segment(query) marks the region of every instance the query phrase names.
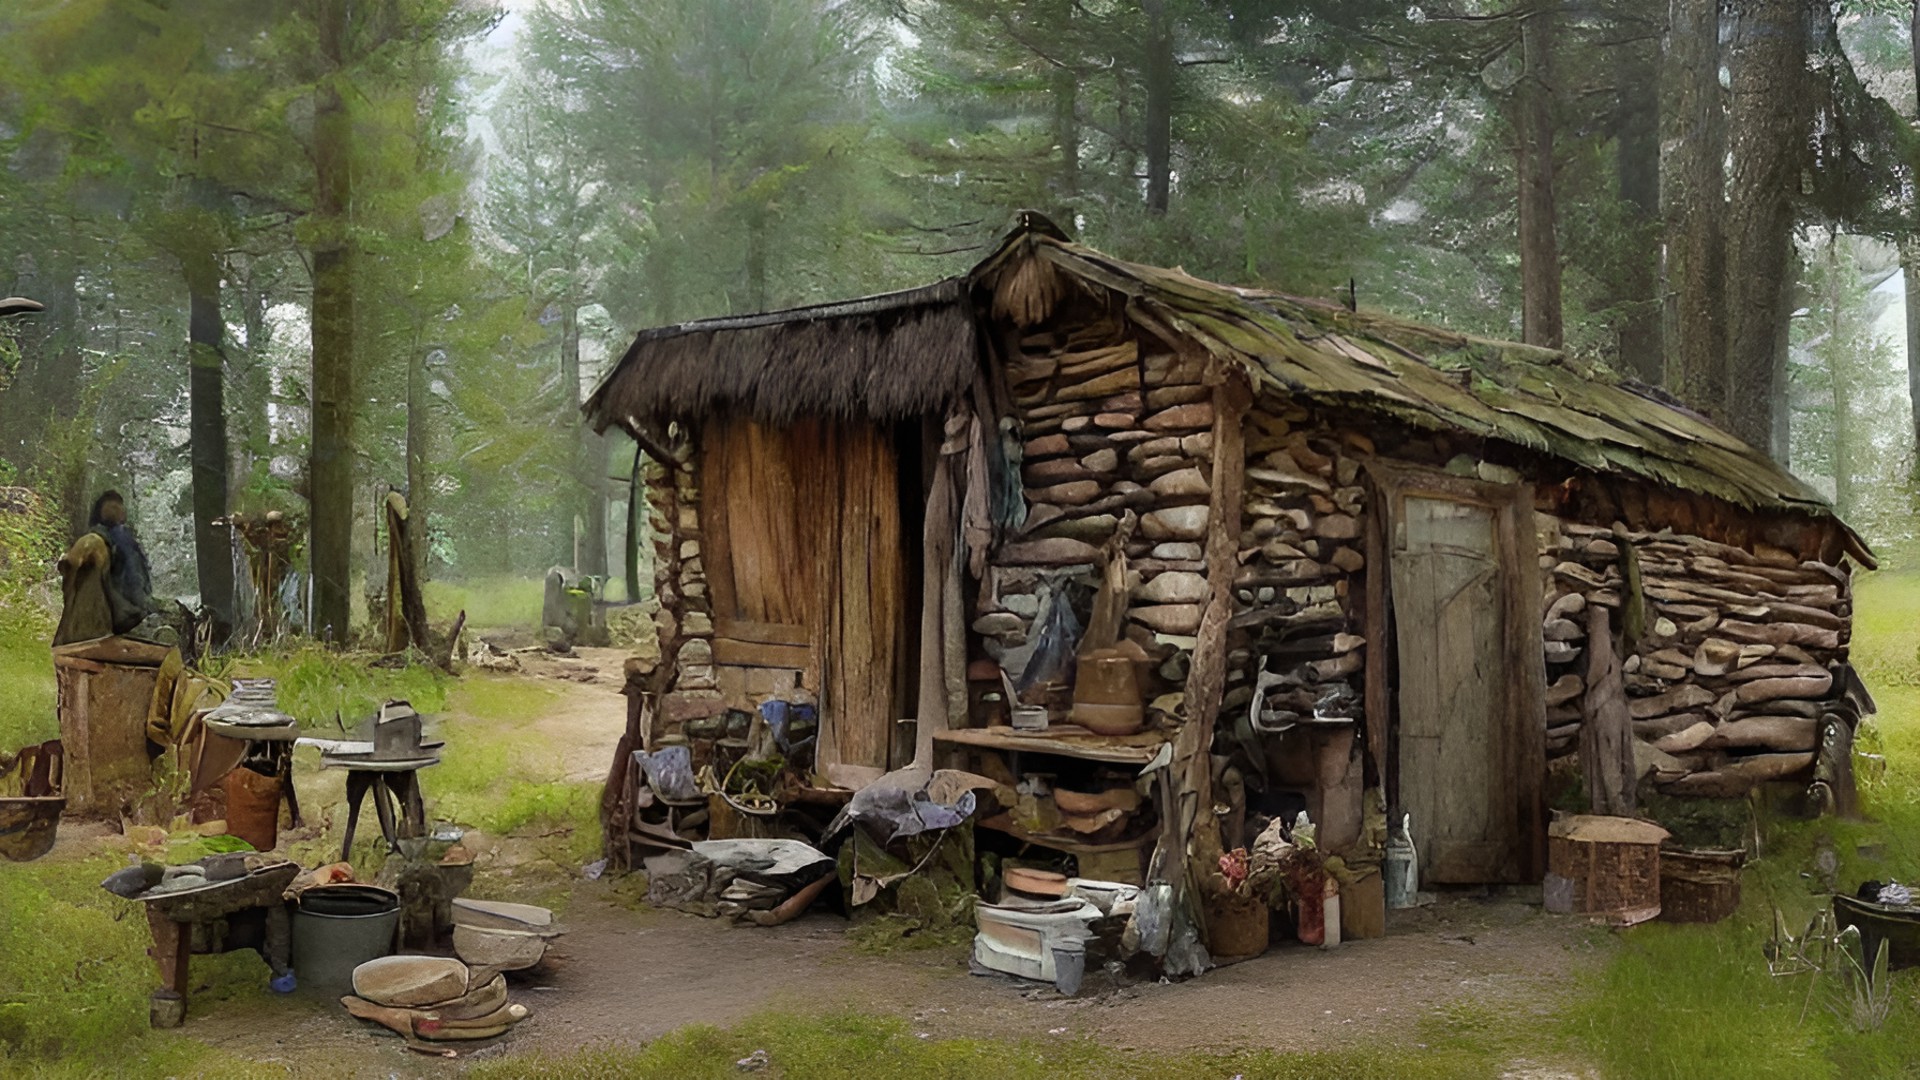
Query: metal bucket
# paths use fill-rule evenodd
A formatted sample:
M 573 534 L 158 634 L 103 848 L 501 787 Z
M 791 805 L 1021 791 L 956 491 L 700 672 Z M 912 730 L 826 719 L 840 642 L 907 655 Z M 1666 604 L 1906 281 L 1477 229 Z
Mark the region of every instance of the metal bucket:
M 358 884 L 316 886 L 301 893 L 292 926 L 292 965 L 301 989 L 337 996 L 352 992 L 352 971 L 364 962 L 391 954 L 400 915 L 400 897 L 388 889 Z

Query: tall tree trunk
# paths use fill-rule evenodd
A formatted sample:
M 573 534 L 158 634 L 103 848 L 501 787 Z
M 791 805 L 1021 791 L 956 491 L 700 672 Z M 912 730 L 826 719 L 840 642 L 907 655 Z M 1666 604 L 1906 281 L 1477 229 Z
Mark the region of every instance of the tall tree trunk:
M 1829 233 L 1827 247 L 1828 294 L 1826 298 L 1830 322 L 1825 350 L 1827 356 L 1831 389 L 1831 463 L 1835 492 L 1835 509 L 1844 518 L 1851 516 L 1856 505 L 1853 475 L 1852 373 L 1845 334 L 1846 329 L 1843 311 L 1847 298 L 1842 279 L 1838 232 Z
M 182 264 L 189 295 L 189 416 L 191 494 L 195 563 L 201 601 L 209 613 L 215 647 L 223 646 L 233 627 L 233 558 L 228 530 L 213 523 L 228 511 L 228 466 L 224 387 L 225 368 L 224 323 L 221 307 L 221 268 L 212 251 L 202 249 L 182 254 Z
M 1142 7 L 1147 19 L 1144 65 L 1145 107 L 1145 151 L 1147 162 L 1147 211 L 1154 215 L 1163 215 L 1169 210 L 1171 178 L 1171 129 L 1173 106 L 1175 60 L 1172 27 L 1165 0 L 1142 0 Z
M 569 480 L 566 495 L 555 505 L 555 516 L 557 564 L 571 566 L 577 572 L 589 572 L 583 564 L 580 528 L 585 523 L 583 506 L 589 501 L 590 479 L 586 474 L 582 416 L 579 409 L 580 391 L 578 308 L 567 300 L 560 303 L 560 335 L 559 368 L 561 422 L 565 433 Z
M 1526 72 L 1519 86 L 1516 108 L 1519 250 L 1522 282 L 1522 339 L 1530 344 L 1559 349 L 1564 343 L 1561 279 L 1554 186 L 1554 83 L 1553 58 L 1556 13 L 1551 5 L 1541 5 L 1525 18 L 1521 32 Z
M 1055 148 L 1059 158 L 1055 187 L 1057 222 L 1071 234 L 1075 232 L 1074 214 L 1078 206 L 1079 188 L 1080 128 L 1078 114 L 1078 74 L 1067 66 L 1060 65 L 1053 68 L 1051 76 L 1052 131 Z M 1072 4 L 1064 4 L 1066 19 L 1072 18 Z
M 352 193 L 350 116 L 337 84 L 328 79 L 318 92 L 314 125 L 316 183 L 315 217 L 319 235 L 313 252 L 311 453 L 309 473 L 310 529 L 309 553 L 313 578 L 312 630 L 321 639 L 344 644 L 350 633 L 351 604 L 350 583 L 355 470 L 353 452 L 355 338 L 354 245 L 348 225 Z M 348 0 L 321 0 L 318 42 L 334 79 L 343 69 Z
M 1670 388 L 1692 408 L 1718 419 L 1724 416 L 1728 380 L 1725 299 L 1725 249 L 1722 230 L 1725 187 L 1725 119 L 1720 81 L 1719 0 L 1671 0 L 1664 91 L 1670 106 L 1662 113 L 1668 128 L 1664 141 L 1670 149 L 1663 164 L 1661 195 L 1667 239 L 1666 291 L 1673 298 Z
M 409 355 L 406 407 L 406 476 L 409 529 L 413 579 L 423 587 L 427 579 L 430 541 L 429 514 L 432 491 L 432 482 L 429 468 L 430 398 L 427 387 L 427 362 L 429 349 L 417 342 Z
M 608 494 L 610 454 L 610 439 L 583 426 L 581 433 L 585 463 L 583 477 L 589 485 L 587 490 L 583 572 L 603 578 L 609 574 L 610 561 L 608 523 L 610 498 Z
M 1901 264 L 1905 289 L 1903 302 L 1906 334 L 1906 350 L 1910 413 L 1913 435 L 1911 450 L 1913 455 L 1912 474 L 1909 481 L 1909 497 L 1920 505 L 1920 280 L 1915 277 L 1920 271 L 1920 237 L 1910 236 L 1900 243 Z M 1911 60 L 1916 80 L 1916 108 L 1920 116 L 1920 0 L 1913 0 L 1909 13 Z M 1920 215 L 1920 205 L 1916 205 L 1912 211 Z
M 1751 0 L 1736 7 L 1729 119 L 1731 162 L 1727 211 L 1728 426 L 1752 445 L 1771 452 L 1775 425 L 1775 386 L 1780 378 L 1790 311 L 1783 306 L 1782 280 L 1789 271 L 1794 207 L 1809 113 L 1805 68 L 1807 53 L 1807 14 L 1804 0 Z
M 1660 238 L 1659 234 L 1660 138 L 1659 50 L 1657 42 L 1651 39 L 1624 46 L 1616 124 L 1617 192 L 1626 212 L 1628 234 L 1623 239 L 1623 256 L 1617 301 L 1623 309 L 1616 333 L 1617 353 L 1622 370 L 1650 386 L 1664 386 L 1667 376 L 1659 290 Z M 1629 35 L 1648 34 L 1664 20 L 1663 4 L 1648 2 L 1624 28 Z
M 267 317 L 269 289 L 265 276 L 254 259 L 248 259 L 240 278 L 245 362 L 233 379 L 236 400 L 228 401 L 229 429 L 238 436 L 231 458 L 234 463 L 233 476 L 241 486 L 248 481 L 259 462 L 272 459 L 272 441 L 270 407 L 272 395 L 271 365 L 268 352 L 270 333 Z M 229 356 L 229 371 L 235 366 Z

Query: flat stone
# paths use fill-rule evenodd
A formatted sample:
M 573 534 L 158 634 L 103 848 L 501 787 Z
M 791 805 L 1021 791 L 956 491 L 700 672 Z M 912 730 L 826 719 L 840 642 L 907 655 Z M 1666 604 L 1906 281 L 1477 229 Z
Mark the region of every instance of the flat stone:
M 1343 571 L 1350 573 L 1357 572 L 1363 569 L 1366 564 L 1365 557 L 1357 550 L 1347 547 L 1339 547 L 1334 550 L 1330 557 L 1331 563 Z
M 1145 419 L 1142 426 L 1150 430 L 1161 431 L 1190 431 L 1210 428 L 1213 422 L 1213 406 L 1209 403 L 1203 402 L 1172 407 L 1150 415 Z
M 1128 612 L 1129 618 L 1161 633 L 1187 635 L 1197 632 L 1203 613 L 1202 605 L 1191 603 L 1131 607 Z
M 1152 558 L 1171 560 L 1198 560 L 1203 558 L 1204 552 L 1200 544 L 1189 542 L 1168 542 L 1155 545 L 1151 552 Z
M 1119 523 L 1118 518 L 1110 514 L 1094 514 L 1075 518 L 1067 518 L 1051 523 L 1036 531 L 1035 536 L 1048 538 L 1065 537 L 1100 545 L 1112 536 Z
M 1151 458 L 1179 454 L 1183 440 L 1170 436 L 1158 436 L 1137 443 L 1128 449 L 1129 460 L 1137 463 Z
M 987 636 L 997 636 L 1026 630 L 1024 621 L 1018 616 L 1009 612 L 993 612 L 980 617 L 972 623 L 972 629 L 977 633 Z
M 713 628 L 710 616 L 703 612 L 688 612 L 682 622 L 685 632 L 690 635 L 709 635 L 713 633 Z
M 1169 572 L 1159 574 L 1135 589 L 1133 594 L 1135 599 L 1155 604 L 1196 604 L 1206 601 L 1211 595 L 1211 586 L 1203 574 L 1188 572 Z
M 1005 563 L 1017 565 L 1067 565 L 1098 562 L 1099 550 L 1092 544 L 1064 537 L 1052 538 L 1008 544 L 1001 549 L 1000 560 Z
M 1154 494 L 1167 497 L 1205 496 L 1211 489 L 1205 476 L 1198 467 L 1188 467 L 1160 475 L 1149 484 L 1149 488 Z
M 715 666 L 704 664 L 700 665 L 680 665 L 674 685 L 677 690 L 689 690 L 716 689 L 718 685 Z
M 1098 481 L 1089 479 L 1070 482 L 1028 492 L 1031 501 L 1067 506 L 1079 506 L 1098 498 L 1102 490 Z
M 1102 473 L 1113 472 L 1118 468 L 1119 460 L 1117 451 L 1110 447 L 1094 452 L 1081 459 L 1080 464 L 1093 473 Z
M 1122 430 L 1134 427 L 1136 418 L 1130 414 L 1122 412 L 1102 412 L 1094 416 L 1093 420 L 1094 426 L 1106 430 Z
M 1038 613 L 1039 601 L 1037 596 L 1027 593 L 1002 594 L 999 599 L 1002 607 L 1007 611 L 1026 619 L 1034 618 Z
M 1026 480 L 1030 485 L 1041 487 L 1063 482 L 1090 478 L 1091 474 L 1081 463 L 1068 457 L 1026 464 L 1024 469 Z
M 1187 466 L 1190 459 L 1179 455 L 1168 455 L 1146 459 L 1136 464 L 1135 469 L 1137 474 L 1150 478 Z
M 355 968 L 352 975 L 353 989 L 358 996 L 385 1006 L 407 1008 L 433 1005 L 459 998 L 466 992 L 469 970 L 467 965 L 456 959 L 426 956 L 387 956 L 368 961 Z
M 714 658 L 710 641 L 704 638 L 693 638 L 683 642 L 676 655 L 678 663 L 682 665 L 696 665 L 711 664 Z
M 1093 422 L 1091 416 L 1081 415 L 1066 417 L 1061 423 L 1061 430 L 1069 433 L 1083 431 L 1089 429 Z
M 683 561 L 699 557 L 701 550 L 700 543 L 696 540 L 689 540 L 682 543 L 678 554 Z
M 1205 506 L 1184 506 L 1152 511 L 1141 517 L 1141 528 L 1144 538 L 1152 541 L 1177 540 L 1196 540 L 1205 537 L 1209 521 L 1209 509 Z
M 1066 454 L 1068 449 L 1067 435 L 1057 433 L 1044 436 L 1028 441 L 1023 448 L 1024 456 L 1029 459 L 1036 459 Z
M 1211 431 L 1205 431 L 1180 438 L 1180 447 L 1182 451 L 1190 456 L 1210 459 L 1212 455 L 1213 437 Z
M 1313 531 L 1315 535 L 1323 539 L 1340 540 L 1350 540 L 1359 537 L 1359 522 L 1354 516 L 1343 514 L 1333 514 L 1322 517 L 1315 525 Z

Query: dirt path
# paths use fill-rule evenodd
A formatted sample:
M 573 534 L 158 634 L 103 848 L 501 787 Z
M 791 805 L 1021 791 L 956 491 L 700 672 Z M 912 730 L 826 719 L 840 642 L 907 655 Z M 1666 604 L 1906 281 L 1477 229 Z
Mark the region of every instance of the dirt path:
M 1006 979 L 971 976 L 959 948 L 867 956 L 849 946 L 840 917 L 820 913 L 776 929 L 759 929 L 635 906 L 633 881 L 575 882 L 561 916 L 568 928 L 555 969 L 516 986 L 514 996 L 535 1014 L 500 1044 L 466 1054 L 467 1060 L 638 1045 L 691 1023 L 725 1025 L 769 1009 L 809 1015 L 854 1009 L 903 1017 L 917 1034 L 1007 1039 L 1082 1036 L 1122 1048 L 1145 1050 L 1310 1049 L 1346 1046 L 1359 1039 L 1414 1044 L 1423 1018 L 1450 1007 L 1544 1011 L 1571 973 L 1595 961 L 1604 948 L 1577 927 L 1510 900 L 1457 898 L 1394 918 L 1388 938 L 1323 950 L 1291 946 L 1184 983 L 1142 985 L 1076 999 Z M 302 1074 L 369 1077 L 444 1075 L 445 1063 L 421 1057 L 351 1020 L 332 1002 L 241 993 L 196 1009 L 187 1033 L 223 1049 Z M 532 660 L 523 674 L 557 690 L 554 706 L 530 724 L 529 752 L 557 780 L 596 780 L 604 776 L 625 717 L 619 652 L 594 649 L 574 658 Z

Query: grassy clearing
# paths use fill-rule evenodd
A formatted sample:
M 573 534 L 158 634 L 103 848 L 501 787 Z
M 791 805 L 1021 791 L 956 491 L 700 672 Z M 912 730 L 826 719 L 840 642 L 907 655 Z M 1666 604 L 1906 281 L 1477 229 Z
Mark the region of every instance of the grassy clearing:
M 461 610 L 467 612 L 467 626 L 479 629 L 521 629 L 531 632 L 539 629 L 544 595 L 543 580 L 512 577 L 491 577 L 464 581 L 431 580 L 423 587 L 430 620 L 437 626 L 449 625 Z

